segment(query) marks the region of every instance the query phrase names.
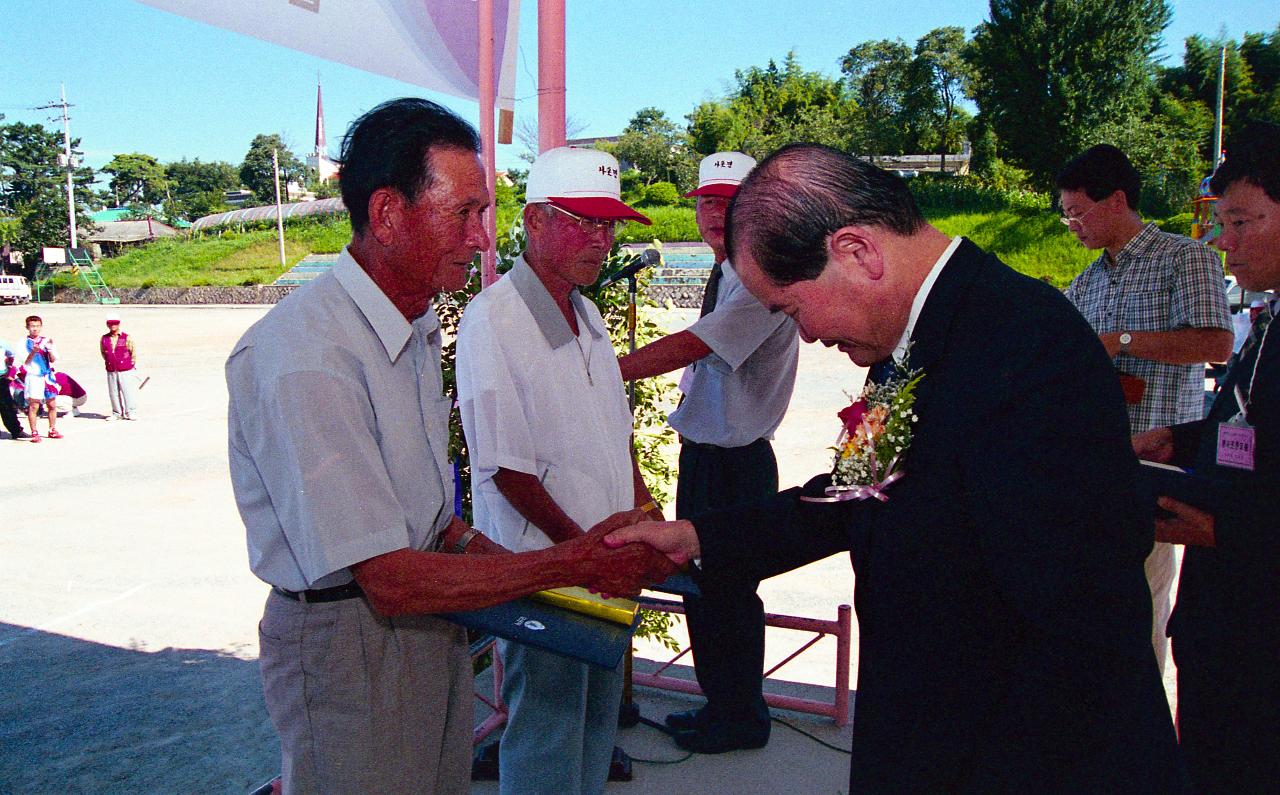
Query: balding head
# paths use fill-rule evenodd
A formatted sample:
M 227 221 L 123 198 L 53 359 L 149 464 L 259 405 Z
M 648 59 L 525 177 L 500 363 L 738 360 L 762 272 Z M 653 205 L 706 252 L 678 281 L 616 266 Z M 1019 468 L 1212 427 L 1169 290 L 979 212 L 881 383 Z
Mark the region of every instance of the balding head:
M 925 221 L 904 180 L 862 160 L 829 147 L 815 144 L 794 144 L 775 151 L 748 175 L 732 202 L 726 230 L 726 243 L 730 260 L 737 261 L 744 252 L 758 265 L 764 275 L 776 284 L 783 285 L 816 278 L 827 264 L 826 240 L 836 230 L 849 226 L 873 228 L 906 237 L 920 230 Z

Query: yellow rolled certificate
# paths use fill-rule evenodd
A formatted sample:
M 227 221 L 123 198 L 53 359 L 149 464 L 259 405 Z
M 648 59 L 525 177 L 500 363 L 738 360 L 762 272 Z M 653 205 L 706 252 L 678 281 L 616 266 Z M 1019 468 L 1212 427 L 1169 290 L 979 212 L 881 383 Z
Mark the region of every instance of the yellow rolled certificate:
M 606 599 L 581 587 L 567 587 L 542 591 L 529 595 L 532 599 L 600 619 L 628 626 L 632 624 L 640 606 L 632 600 L 618 598 Z

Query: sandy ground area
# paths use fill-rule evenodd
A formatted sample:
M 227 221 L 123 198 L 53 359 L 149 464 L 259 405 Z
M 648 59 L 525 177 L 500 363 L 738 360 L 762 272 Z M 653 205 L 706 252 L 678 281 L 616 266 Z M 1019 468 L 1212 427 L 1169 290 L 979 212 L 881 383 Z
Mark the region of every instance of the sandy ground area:
M 122 307 L 123 327 L 136 340 L 141 368 L 153 377 L 141 394 L 142 411 L 137 422 L 104 422 L 110 412 L 97 346 L 106 310 L 95 306 L 51 305 L 37 308 L 62 354 L 62 367 L 90 391 L 83 416 L 59 421 L 66 438 L 36 445 L 0 438 L 7 523 L 0 535 L 0 573 L 6 585 L 0 607 L 0 793 L 246 793 L 278 771 L 278 748 L 263 706 L 256 664 L 256 625 L 267 588 L 248 572 L 242 529 L 232 498 L 225 455 L 226 394 L 221 367 L 234 341 L 267 307 Z M 691 759 L 679 765 L 640 764 L 633 783 L 610 785 L 610 792 L 843 792 L 848 757 L 776 725 L 773 742 L 763 751 Z M 775 441 L 783 486 L 797 484 L 828 466 L 836 412 L 861 385 L 865 374 L 836 351 L 803 346 L 797 397 Z M 837 556 L 766 582 L 760 589 L 770 612 L 834 619 L 838 605 L 851 602 L 853 582 L 847 557 Z M 829 700 L 834 679 L 835 644 L 828 638 L 778 672 L 780 689 Z M 657 760 L 680 759 L 666 739 L 644 726 L 622 733 L 620 743 L 636 756 Z M 789 719 L 835 746 L 848 748 L 848 733 L 819 718 L 791 715 Z M 645 716 L 657 719 L 688 702 L 651 690 L 636 694 Z M 768 659 L 776 663 L 805 640 L 796 633 L 770 629 Z M 27 307 L 2 307 L 0 337 L 19 339 Z M 692 309 L 665 312 L 660 322 L 674 330 L 695 318 Z M 638 664 L 665 658 L 660 650 L 642 644 Z M 478 783 L 474 792 L 497 792 L 492 784 Z

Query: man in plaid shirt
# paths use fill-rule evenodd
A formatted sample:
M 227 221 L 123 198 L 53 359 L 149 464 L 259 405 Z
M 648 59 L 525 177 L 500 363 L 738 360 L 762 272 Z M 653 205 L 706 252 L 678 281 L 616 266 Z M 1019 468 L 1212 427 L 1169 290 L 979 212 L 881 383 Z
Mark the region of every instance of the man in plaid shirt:
M 1204 411 L 1204 363 L 1224 361 L 1231 356 L 1233 339 L 1221 258 L 1204 245 L 1183 236 L 1161 232 L 1154 223 L 1144 224 L 1137 211 L 1141 179 L 1123 151 L 1102 143 L 1071 159 L 1057 177 L 1064 222 L 1086 248 L 1103 251 L 1071 284 L 1066 294 L 1096 331 L 1122 376 L 1132 432 L 1201 419 Z M 1177 558 L 1172 544 L 1157 543 L 1145 564 L 1153 599 L 1153 647 L 1162 672 L 1167 655 L 1166 624 L 1169 618 L 1172 586 L 1177 576 Z

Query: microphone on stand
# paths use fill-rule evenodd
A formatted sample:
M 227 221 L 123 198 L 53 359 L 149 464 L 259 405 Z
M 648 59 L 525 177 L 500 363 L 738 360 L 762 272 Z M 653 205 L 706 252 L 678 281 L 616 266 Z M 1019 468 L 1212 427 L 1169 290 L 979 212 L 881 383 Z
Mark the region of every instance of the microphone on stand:
M 642 269 L 660 264 L 661 256 L 657 250 L 651 248 L 643 250 L 635 262 L 610 275 L 601 284 L 598 289 L 602 290 L 623 279 L 632 278 Z

